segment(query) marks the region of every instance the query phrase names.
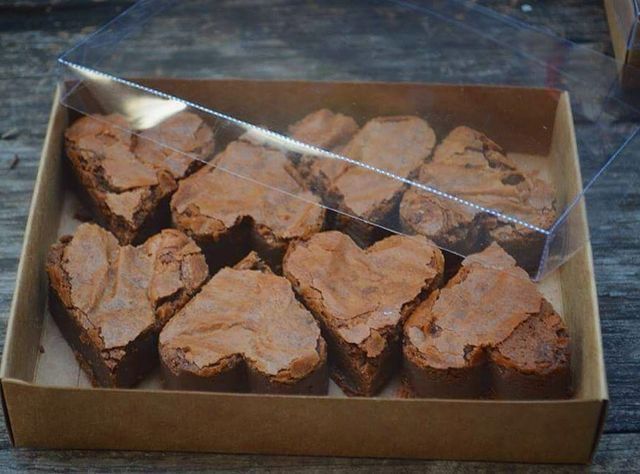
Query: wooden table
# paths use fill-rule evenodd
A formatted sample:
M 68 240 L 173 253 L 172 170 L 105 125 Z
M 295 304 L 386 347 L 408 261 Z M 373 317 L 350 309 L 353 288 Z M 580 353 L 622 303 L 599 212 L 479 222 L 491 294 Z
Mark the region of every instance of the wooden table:
M 0 164 L 0 336 L 3 340 L 27 214 L 55 81 L 55 56 L 129 5 L 127 1 L 26 0 L 0 2 Z M 595 190 L 588 200 L 588 207 L 597 278 L 611 405 L 603 436 L 591 470 L 640 471 L 640 228 L 640 145 L 638 141 L 627 153 L 631 154 L 613 170 L 615 179 Z M 435 462 L 337 458 L 161 453 L 71 451 L 12 449 L 3 424 L 0 430 L 0 470 L 90 471 L 203 470 L 217 469 L 233 471 L 260 470 L 316 471 L 324 470 L 368 472 L 382 470 L 422 471 L 428 469 L 450 471 L 468 469 L 496 471 L 584 470 L 575 466 L 553 467 L 481 463 Z M 481 0 L 485 4 L 608 54 L 611 50 L 604 11 L 599 0 L 573 0 L 560 2 L 539 0 L 519 1 Z

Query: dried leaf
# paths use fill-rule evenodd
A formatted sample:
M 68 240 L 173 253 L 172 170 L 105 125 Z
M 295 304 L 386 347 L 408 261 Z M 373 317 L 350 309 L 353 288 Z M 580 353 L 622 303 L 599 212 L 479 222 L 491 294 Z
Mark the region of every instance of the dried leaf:
M 0 139 L 4 140 L 8 140 L 13 139 L 19 136 L 20 132 L 17 128 L 13 128 L 4 132 L 0 135 Z
M 11 170 L 15 169 L 18 165 L 20 161 L 20 156 L 19 158 L 18 154 L 14 154 L 13 158 L 10 164 L 9 165 L 8 169 Z

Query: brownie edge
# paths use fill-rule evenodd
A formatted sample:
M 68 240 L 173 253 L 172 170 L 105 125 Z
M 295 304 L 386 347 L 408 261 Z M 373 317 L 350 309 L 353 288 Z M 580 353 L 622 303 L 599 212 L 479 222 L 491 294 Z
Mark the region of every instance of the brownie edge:
M 246 392 L 270 394 L 290 394 L 325 395 L 328 390 L 328 371 L 326 363 L 326 343 L 321 339 L 318 343 L 317 351 L 324 362 L 319 365 L 303 378 L 299 379 L 284 376 L 278 377 L 270 377 L 253 368 L 236 354 L 222 360 L 214 366 L 202 369 L 189 363 L 184 359 L 183 354 L 175 354 L 160 358 L 161 375 L 165 389 L 223 392 Z

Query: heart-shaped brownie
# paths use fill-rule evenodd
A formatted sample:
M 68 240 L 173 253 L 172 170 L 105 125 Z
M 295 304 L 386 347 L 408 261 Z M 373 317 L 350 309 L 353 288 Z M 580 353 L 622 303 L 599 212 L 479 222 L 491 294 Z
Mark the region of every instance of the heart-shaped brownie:
M 342 149 L 341 154 L 364 165 L 347 165 L 340 173 L 333 177 L 330 188 L 331 199 L 341 212 L 337 220 L 338 228 L 344 230 L 361 245 L 368 245 L 376 238 L 381 228 L 367 224 L 362 219 L 389 228 L 394 228 L 398 204 L 407 186 L 402 180 L 406 178 L 412 178 L 417 170 L 431 154 L 436 142 L 436 135 L 427 122 L 416 116 L 389 116 L 375 118 L 366 123 Z M 372 171 L 370 166 L 384 171 Z M 390 177 L 385 173 L 390 173 L 400 178 Z M 355 216 L 361 219 L 354 219 L 350 216 Z
M 245 138 L 230 143 L 225 150 L 214 158 L 215 166 L 207 166 L 182 181 L 171 201 L 172 218 L 176 226 L 194 238 L 204 249 L 213 271 L 225 265 L 232 265 L 250 249 L 256 250 L 273 268 L 279 268 L 282 257 L 290 241 L 308 236 L 320 230 L 324 221 L 324 210 L 319 204 L 319 199 L 304 187 L 286 155 L 281 151 L 252 142 Z
M 112 234 L 95 224 L 81 224 L 72 236 L 62 237 L 59 243 L 53 245 L 48 255 L 47 268 L 50 286 L 50 311 L 81 365 L 97 385 L 125 387 L 135 384 L 157 363 L 157 336 L 162 327 L 193 295 L 209 276 L 205 260 L 198 246 L 179 230 L 167 229 L 154 236 L 138 247 L 120 245 Z
M 469 256 L 463 262 L 460 270 L 443 289 L 435 291 L 409 318 L 404 329 L 404 348 L 406 377 L 413 392 L 416 396 L 450 398 L 472 398 L 490 396 L 497 398 L 563 398 L 570 394 L 569 341 L 565 325 L 550 303 L 545 299 L 523 269 L 515 266 L 515 260 L 495 243 L 482 252 Z
M 483 134 L 467 127 L 456 127 L 436 148 L 433 158 L 421 167 L 417 181 L 477 205 L 475 207 L 436 195 L 415 187 L 406 192 L 400 204 L 400 221 L 404 231 L 410 234 L 422 234 L 434 240 L 438 245 L 465 255 L 479 251 L 494 241 L 517 259 L 519 265 L 530 271 L 534 271 L 538 265 L 544 241 L 542 234 L 526 226 L 505 220 L 483 211 L 482 206 L 542 228 L 549 228 L 556 216 L 553 190 L 549 184 L 531 173 L 524 172 L 516 161 L 507 156 L 503 149 Z
M 293 243 L 285 256 L 283 266 L 284 274 L 292 283 L 295 290 L 320 323 L 329 346 L 333 377 L 348 394 L 371 395 L 380 390 L 400 361 L 401 347 L 400 343 L 401 327 L 404 319 L 427 294 L 439 284 L 443 273 L 444 259 L 439 249 L 424 237 L 391 236 L 364 250 L 360 248 L 345 234 L 335 231 L 318 233 L 307 240 Z
M 344 146 L 358 130 L 358 126 L 353 118 L 339 113 L 335 113 L 327 109 L 321 109 L 309 114 L 288 128 L 291 137 L 304 143 L 316 146 L 325 150 L 340 152 Z M 299 160 L 297 168 L 302 176 L 311 186 L 313 190 L 317 190 L 324 198 L 331 182 L 348 167 L 348 163 L 342 160 L 315 155 L 303 155 Z
M 160 334 L 159 347 L 163 379 L 167 388 L 221 391 L 244 391 L 268 393 L 325 394 L 328 388 L 328 377 L 326 367 L 326 346 L 316 322 L 312 316 L 296 298 L 287 278 L 275 275 L 253 253 L 232 268 L 222 268 L 186 306 L 168 323 Z
M 203 162 L 211 157 L 214 149 L 214 138 L 212 129 L 196 113 L 180 112 L 149 128 L 132 133 L 133 126 L 122 116 L 115 114 L 107 116 L 93 115 L 80 118 L 65 131 L 65 149 L 75 176 L 79 182 L 82 193 L 86 195 L 97 220 L 115 234 L 121 243 L 139 243 L 169 220 L 168 197 L 176 189 L 178 181 L 202 166 Z

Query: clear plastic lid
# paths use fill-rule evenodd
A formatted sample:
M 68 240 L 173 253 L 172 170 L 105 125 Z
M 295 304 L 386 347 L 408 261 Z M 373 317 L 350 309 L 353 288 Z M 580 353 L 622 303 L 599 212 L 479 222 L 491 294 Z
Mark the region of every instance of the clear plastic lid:
M 497 241 L 535 278 L 541 278 L 567 260 L 586 241 L 584 196 L 637 133 L 640 113 L 619 87 L 615 60 L 474 4 L 457 1 L 390 1 L 316 2 L 281 1 L 262 4 L 243 2 L 142 0 L 59 58 L 64 86 L 63 103 L 74 110 L 126 129 L 172 153 L 157 153 L 158 160 L 204 160 L 216 173 L 196 185 L 201 196 L 173 205 L 172 212 L 185 212 L 193 199 L 212 202 L 211 213 L 249 199 L 265 200 L 254 213 L 278 215 L 278 226 L 288 219 L 303 219 L 291 201 L 330 209 L 325 225 L 345 231 L 364 247 L 386 232 L 426 235 L 442 248 L 461 255 L 474 253 Z M 196 114 L 215 132 L 215 152 L 205 156 L 179 147 L 172 133 L 160 133 L 161 126 L 186 111 Z M 243 153 L 239 142 L 261 149 Z M 297 235 L 289 228 L 282 231 L 283 239 Z

